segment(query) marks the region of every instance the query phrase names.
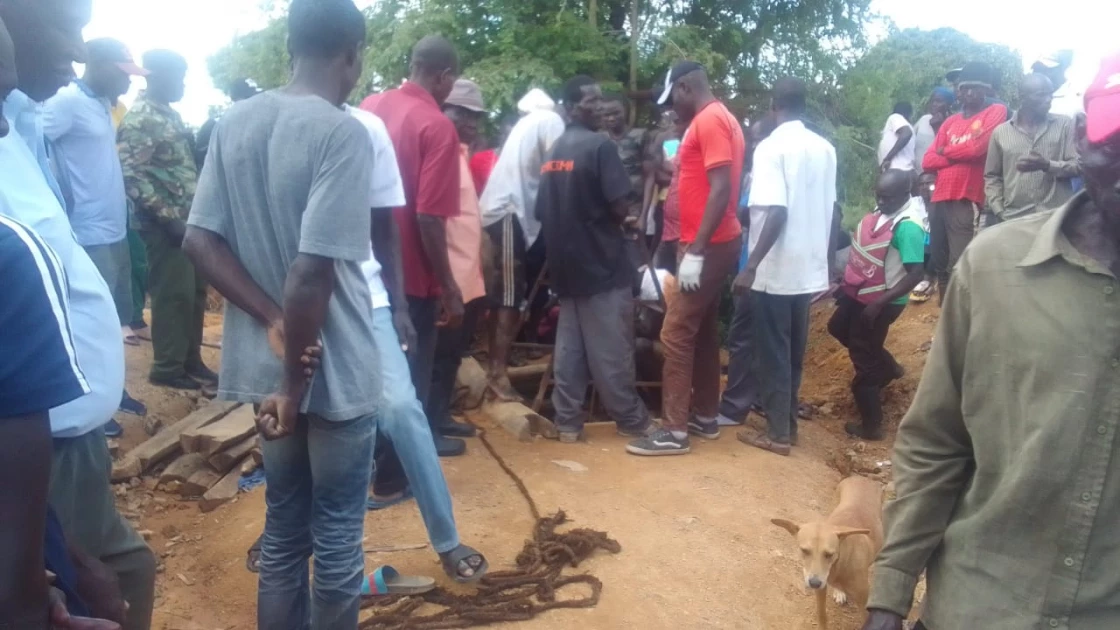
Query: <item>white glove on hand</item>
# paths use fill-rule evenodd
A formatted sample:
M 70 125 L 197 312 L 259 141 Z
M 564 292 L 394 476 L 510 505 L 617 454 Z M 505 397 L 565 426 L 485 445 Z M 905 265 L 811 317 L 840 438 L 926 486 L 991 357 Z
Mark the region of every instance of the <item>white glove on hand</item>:
M 682 291 L 689 292 L 695 291 L 699 289 L 701 282 L 701 277 L 704 261 L 704 256 L 690 253 L 685 253 L 680 263 L 678 273 L 678 283 Z

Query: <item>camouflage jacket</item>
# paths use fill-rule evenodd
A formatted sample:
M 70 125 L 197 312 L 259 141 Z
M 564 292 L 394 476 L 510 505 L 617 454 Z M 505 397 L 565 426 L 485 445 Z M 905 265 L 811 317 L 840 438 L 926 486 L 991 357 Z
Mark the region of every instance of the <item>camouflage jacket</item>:
M 132 225 L 139 230 L 152 230 L 169 221 L 186 221 L 193 200 L 198 174 L 193 154 L 193 135 L 177 113 L 168 106 L 150 101 L 143 91 L 121 122 L 118 132 L 118 149 L 121 160 L 127 194 L 132 203 L 133 210 Z
M 630 202 L 631 207 L 630 216 L 640 216 L 644 185 L 643 163 L 646 156 L 646 145 L 648 133 L 645 129 L 635 128 L 629 130 L 621 139 L 615 140 L 606 130 L 602 132 L 615 141 L 619 155 L 630 178 L 631 186 Z

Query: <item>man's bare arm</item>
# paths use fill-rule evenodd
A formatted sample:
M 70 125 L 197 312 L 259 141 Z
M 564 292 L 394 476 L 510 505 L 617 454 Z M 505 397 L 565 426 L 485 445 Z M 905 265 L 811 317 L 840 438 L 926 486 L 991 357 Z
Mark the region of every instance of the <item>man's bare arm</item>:
M 254 280 L 234 253 L 226 240 L 216 233 L 196 226 L 187 226 L 183 244 L 184 252 L 198 270 L 220 294 L 263 326 L 270 327 L 277 325 L 282 319 L 282 309 Z
M 298 403 L 304 394 L 307 383 L 301 356 L 305 349 L 317 345 L 321 330 L 326 318 L 330 298 L 333 292 L 335 277 L 333 259 L 302 253 L 296 257 L 289 269 L 284 287 L 283 310 L 283 321 L 285 336 L 284 375 L 281 392 Z
M 750 252 L 745 270 L 755 271 L 774 245 L 783 232 L 787 222 L 788 214 L 787 208 L 783 206 L 769 206 L 764 209 L 765 216 L 757 244 L 754 249 Z
M 44 532 L 46 525 L 47 499 L 51 470 L 52 444 L 48 411 L 0 420 L 0 512 L 5 515 L 0 534 L 0 626 L 10 625 L 14 628 L 48 628 L 48 587 L 44 570 Z
M 443 291 L 442 300 L 449 319 L 448 324 L 455 327 L 461 322 L 463 315 L 463 308 L 461 292 L 454 279 L 450 266 L 446 236 L 445 219 L 436 216 L 417 214 L 417 219 L 421 240 L 425 255 L 437 277 Z

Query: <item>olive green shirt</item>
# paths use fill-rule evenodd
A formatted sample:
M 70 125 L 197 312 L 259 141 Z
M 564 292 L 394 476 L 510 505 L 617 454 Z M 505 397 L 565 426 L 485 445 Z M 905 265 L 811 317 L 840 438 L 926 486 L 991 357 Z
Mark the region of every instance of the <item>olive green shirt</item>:
M 928 589 L 922 619 L 930 630 L 1034 630 L 1038 629 L 1113 630 L 1120 628 L 1120 457 L 1114 457 L 1120 425 L 1120 295 L 1115 277 L 1102 265 L 1076 251 L 1062 231 L 1063 221 L 1088 198 L 1082 192 L 1058 210 L 999 225 L 979 234 L 960 259 L 948 290 L 934 343 L 914 401 L 899 429 L 893 455 L 897 498 L 885 507 L 886 543 L 876 562 L 870 607 L 908 614 L 919 575 L 927 570 Z

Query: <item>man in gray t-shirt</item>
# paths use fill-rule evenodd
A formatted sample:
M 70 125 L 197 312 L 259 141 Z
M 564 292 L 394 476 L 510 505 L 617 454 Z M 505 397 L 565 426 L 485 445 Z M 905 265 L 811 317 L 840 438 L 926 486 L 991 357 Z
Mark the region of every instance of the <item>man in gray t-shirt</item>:
M 268 628 L 356 628 L 364 564 L 361 540 L 374 443 L 374 417 L 379 393 L 370 294 L 359 264 L 370 256 L 372 147 L 364 126 L 340 108 L 360 76 L 366 22 L 351 0 L 292 0 L 288 20 L 288 46 L 293 60 L 290 84 L 234 105 L 216 125 L 194 201 L 183 246 L 196 266 L 227 299 L 219 397 L 260 405 L 257 420 L 268 478 L 266 523 L 261 545 L 257 625 Z M 305 376 L 301 355 L 321 341 L 322 364 L 310 379 Z M 309 589 L 308 560 L 315 556 L 314 581 Z
M 370 385 L 376 355 L 368 322 L 372 316 L 369 289 L 359 264 L 370 256 L 370 219 L 368 195 L 372 155 L 367 132 L 361 124 L 320 97 L 275 90 L 239 103 L 229 110 L 215 130 L 188 224 L 221 235 L 255 282 L 277 304 L 282 303 L 289 269 L 300 253 L 334 260 L 334 288 L 322 327 L 323 359 L 300 409 L 330 420 L 346 420 L 374 412 L 377 390 Z M 258 404 L 282 386 L 282 363 L 269 348 L 268 327 L 240 308 L 230 308 L 225 312 L 219 398 Z

